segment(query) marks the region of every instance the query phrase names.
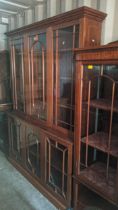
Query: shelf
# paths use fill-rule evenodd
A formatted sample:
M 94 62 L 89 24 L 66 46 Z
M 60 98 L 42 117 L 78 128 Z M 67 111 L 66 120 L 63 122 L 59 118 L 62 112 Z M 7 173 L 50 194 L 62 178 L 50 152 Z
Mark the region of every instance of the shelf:
M 74 106 L 73 106 L 66 104 L 67 105 L 63 104 L 58 104 L 59 107 L 62 108 L 73 110 L 74 110 Z
M 73 52 L 78 50 L 80 48 L 61 48 L 57 51 L 60 52 L 62 53 L 63 52 Z
M 86 187 L 82 185 L 79 184 L 78 187 L 78 191 L 80 191 L 79 195 L 78 193 L 77 209 L 78 210 L 78 209 L 85 210 L 89 209 L 93 210 L 94 207 L 94 210 L 118 210 L 118 208 L 115 206 L 111 204 L 105 200 L 100 196 L 97 195 L 97 194 Z
M 68 81 L 76 80 L 70 76 L 71 77 L 66 76 L 62 77 L 61 75 L 60 80 L 70 80 Z
M 108 152 L 108 134 L 103 132 L 99 132 L 92 134 L 88 136 L 88 145 L 89 145 L 95 148 L 104 152 Z M 118 157 L 118 137 L 116 136 L 112 136 L 111 141 L 111 145 L 109 153 L 114 156 L 117 157 Z M 86 143 L 86 137 L 85 137 L 80 140 L 84 143 Z
M 100 195 L 104 195 L 106 197 L 111 200 L 114 200 L 115 198 L 115 186 L 116 174 L 116 170 L 109 167 L 109 178 L 107 181 L 106 176 L 106 165 L 102 163 L 96 163 L 83 170 L 78 177 L 79 181 L 88 187 L 89 187 L 95 191 L 95 192 L 99 192 Z
M 111 101 L 106 99 L 98 99 L 96 100 L 91 100 L 90 102 L 90 106 L 96 108 L 102 109 L 108 111 L 112 110 L 111 109 Z M 114 112 L 118 112 L 118 101 L 115 101 L 113 110 Z

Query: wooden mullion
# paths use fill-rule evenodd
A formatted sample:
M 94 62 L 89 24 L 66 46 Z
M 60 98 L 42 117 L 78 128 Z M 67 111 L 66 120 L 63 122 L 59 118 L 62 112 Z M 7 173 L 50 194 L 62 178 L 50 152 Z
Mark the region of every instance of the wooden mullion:
M 28 34 L 25 34 L 24 39 L 24 67 L 25 71 L 24 73 L 25 89 L 25 112 L 30 115 L 31 115 L 31 73 L 30 58 L 30 52 L 29 39 Z
M 81 124 L 82 118 L 81 120 L 82 116 L 82 87 L 83 69 L 82 63 L 80 62 L 78 63 L 77 61 L 76 65 L 76 69 L 75 84 L 75 114 L 76 112 L 75 119 L 75 126 L 74 143 L 75 147 L 74 148 L 74 161 L 75 159 L 74 163 L 75 167 L 74 165 L 74 171 L 75 175 L 78 175 L 80 172 L 80 161 L 81 145 Z
M 55 93 L 55 124 L 58 125 L 57 118 L 58 120 L 58 110 L 59 112 L 58 107 L 58 103 L 59 89 L 59 42 L 58 38 L 59 34 L 57 33 L 59 33 L 57 29 L 56 34 L 56 78 Z
M 47 105 L 48 103 L 47 110 L 47 122 L 48 126 L 51 126 L 53 122 L 53 92 L 54 78 L 53 63 L 54 63 L 53 59 L 54 61 L 53 54 L 53 31 L 51 27 L 50 26 L 47 30 L 46 40 L 47 42 L 46 60 L 47 60 L 46 67 L 46 73 L 47 91 L 46 90 L 47 94 Z

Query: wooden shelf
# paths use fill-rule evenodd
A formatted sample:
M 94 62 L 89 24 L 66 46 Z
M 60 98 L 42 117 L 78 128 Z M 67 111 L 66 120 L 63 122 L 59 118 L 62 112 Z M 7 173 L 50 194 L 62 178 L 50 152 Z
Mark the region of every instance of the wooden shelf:
M 106 165 L 98 162 L 83 170 L 78 177 L 79 181 L 88 187 L 92 189 L 96 192 L 96 191 L 99 192 L 100 195 L 103 195 L 103 197 L 106 197 L 111 200 L 115 200 L 115 186 L 116 174 L 116 170 L 110 167 L 109 168 L 109 177 L 107 181 L 106 176 Z
M 111 140 L 111 144 L 110 151 L 108 151 L 108 134 L 103 132 L 99 132 L 92 134 L 88 136 L 88 145 L 89 145 L 95 148 L 104 152 L 108 152 L 112 155 L 116 157 L 118 157 L 118 137 L 116 136 L 112 136 Z M 86 137 L 85 137 L 80 140 L 84 143 L 86 143 Z
M 99 196 L 94 192 L 91 191 L 91 190 L 84 186 L 79 183 L 78 187 L 78 191 L 79 189 L 81 193 L 80 193 L 78 197 L 77 206 L 76 210 L 86 210 L 84 209 L 88 210 L 87 209 L 91 210 L 89 209 L 93 210 L 94 207 L 94 210 L 118 210 L 118 208 L 115 206 L 111 204 L 104 199 L 100 196 Z
M 59 107 L 62 108 L 69 109 L 74 111 L 74 106 L 72 106 L 68 104 L 59 104 Z
M 62 53 L 63 52 L 73 52 L 78 50 L 80 48 L 62 48 L 57 51 Z
M 96 100 L 91 100 L 90 102 L 90 106 L 96 108 L 102 109 L 108 111 L 112 110 L 111 109 L 111 101 L 106 99 L 98 99 Z M 114 102 L 114 106 L 113 110 L 114 112 L 118 112 L 118 101 L 116 101 Z

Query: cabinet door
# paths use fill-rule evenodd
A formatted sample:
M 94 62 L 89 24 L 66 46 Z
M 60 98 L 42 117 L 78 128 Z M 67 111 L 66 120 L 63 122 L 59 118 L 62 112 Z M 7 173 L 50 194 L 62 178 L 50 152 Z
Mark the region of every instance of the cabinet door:
M 25 162 L 25 140 L 24 142 L 25 129 L 24 124 L 19 120 L 15 118 L 10 117 L 9 120 L 9 136 L 10 152 L 10 156 L 14 159 L 18 161 L 19 163 L 24 164 Z
M 32 117 L 33 117 L 46 121 L 47 117 L 47 106 L 46 99 L 47 101 L 46 88 L 46 48 L 46 33 L 39 33 L 41 34 L 32 35 L 29 37 L 30 43 L 30 63 L 31 69 L 30 67 L 31 73 L 30 71 L 31 81 L 31 113 Z
M 25 110 L 25 103 L 24 86 L 24 55 L 23 51 L 24 45 L 23 40 L 24 39 L 20 38 L 18 39 L 17 39 L 12 42 L 11 49 L 12 71 L 13 90 L 13 97 L 14 109 L 24 112 Z
M 56 195 L 60 196 L 63 200 L 68 201 L 68 205 L 70 203 L 71 191 L 71 181 L 72 163 L 72 147 L 65 144 L 59 141 L 53 137 L 49 136 L 47 136 L 46 138 L 45 136 L 46 146 L 46 183 L 56 194 Z
M 75 69 L 73 61 L 73 49 L 77 47 L 79 47 L 79 25 L 74 25 L 76 26 L 70 26 L 65 28 L 61 28 L 55 31 L 53 35 L 54 39 L 54 123 L 55 125 L 60 127 L 72 131 L 74 130 L 74 96 L 75 76 Z
M 37 128 L 32 126 L 28 125 L 26 129 L 26 164 L 27 168 L 30 173 L 38 178 L 41 178 L 41 172 L 42 174 L 41 165 L 41 149 L 42 133 Z

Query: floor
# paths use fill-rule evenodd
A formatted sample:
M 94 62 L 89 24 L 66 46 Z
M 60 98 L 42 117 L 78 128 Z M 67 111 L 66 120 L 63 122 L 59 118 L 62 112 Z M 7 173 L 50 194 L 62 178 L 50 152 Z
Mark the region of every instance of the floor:
M 0 210 L 58 210 L 35 188 L 10 164 L 7 160 L 3 153 L 0 150 Z M 80 201 L 84 204 L 84 208 L 80 208 L 77 210 L 118 210 L 118 208 L 109 204 L 104 200 L 95 194 L 94 194 L 86 189 L 82 188 L 81 191 Z
M 7 160 L 2 152 L 0 150 L 0 210 L 58 210 L 38 191 L 21 175 Z

